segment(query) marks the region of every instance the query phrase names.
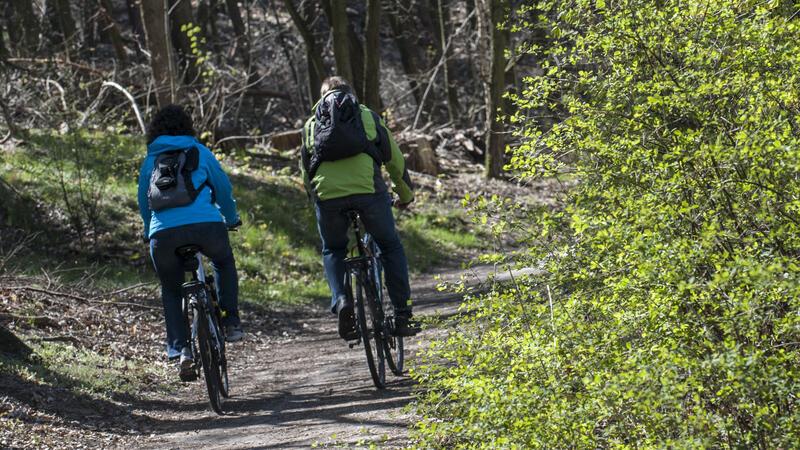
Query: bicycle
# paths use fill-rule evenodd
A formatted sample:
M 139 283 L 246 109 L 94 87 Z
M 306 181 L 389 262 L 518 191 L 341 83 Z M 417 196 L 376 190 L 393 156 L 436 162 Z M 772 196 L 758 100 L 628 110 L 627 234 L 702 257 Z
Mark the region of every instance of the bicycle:
M 182 308 L 187 327 L 191 322 L 191 345 L 195 359 L 194 372 L 197 377 L 201 366 L 203 373 L 212 409 L 218 414 L 223 415 L 222 398 L 229 398 L 229 383 L 225 350 L 225 336 L 221 325 L 222 311 L 219 306 L 214 277 L 205 274 L 199 245 L 186 245 L 175 250 L 182 261 L 184 270 L 191 273 L 192 279 L 182 284 Z M 200 358 L 195 357 L 199 354 Z
M 347 210 L 342 213 L 347 214 L 356 238 L 356 254 L 346 259 L 345 291 L 355 306 L 357 341 L 349 344 L 350 348 L 363 343 L 372 380 L 378 389 L 386 388 L 385 371 L 386 363 L 395 375 L 403 375 L 404 349 L 403 337 L 394 335 L 394 315 L 384 313 L 384 305 L 392 308 L 384 289 L 382 265 L 380 261 L 380 251 L 375 241 L 369 233 L 362 234 L 360 216 L 358 210 Z

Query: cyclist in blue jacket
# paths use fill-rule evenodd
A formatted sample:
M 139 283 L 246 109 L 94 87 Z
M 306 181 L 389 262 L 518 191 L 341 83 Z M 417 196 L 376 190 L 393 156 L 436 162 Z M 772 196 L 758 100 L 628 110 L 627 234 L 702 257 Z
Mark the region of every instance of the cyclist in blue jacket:
M 165 316 L 167 339 L 167 356 L 171 359 L 180 359 L 180 373 L 185 376 L 192 372 L 193 356 L 189 341 L 190 335 L 182 314 L 181 299 L 181 286 L 184 280 L 184 270 L 175 249 L 190 244 L 199 245 L 203 254 L 211 260 L 216 276 L 220 305 L 224 312 L 223 324 L 228 342 L 237 341 L 244 338 L 238 312 L 238 280 L 235 262 L 228 236 L 228 230 L 241 224 L 232 192 L 231 183 L 213 153 L 196 139 L 191 118 L 180 106 L 169 105 L 156 113 L 149 127 L 147 139 L 147 155 L 142 163 L 139 177 L 138 200 L 144 227 L 144 238 L 149 241 L 151 257 L 160 282 Z M 165 188 L 164 179 L 174 182 Z

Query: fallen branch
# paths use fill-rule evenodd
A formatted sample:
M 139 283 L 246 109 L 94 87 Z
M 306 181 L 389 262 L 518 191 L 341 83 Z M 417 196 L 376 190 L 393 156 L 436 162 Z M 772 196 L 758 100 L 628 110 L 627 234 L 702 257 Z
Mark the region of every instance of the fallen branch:
M 0 320 L 4 320 L 27 323 L 37 327 L 47 327 L 60 328 L 59 323 L 54 319 L 47 316 L 22 316 L 9 313 L 0 313 Z
M 76 346 L 81 346 L 84 344 L 80 340 L 73 336 L 69 336 L 65 335 L 66 336 L 54 336 L 40 337 L 36 340 L 47 342 L 68 342 L 73 344 Z
M 152 285 L 154 283 L 140 283 L 133 285 L 120 289 L 111 292 L 98 295 L 91 299 L 94 300 L 106 297 L 112 297 L 128 291 L 133 290 L 138 288 Z
M 80 301 L 86 303 L 96 303 L 98 302 L 93 302 L 89 299 L 73 294 L 58 291 L 54 291 L 43 289 L 25 286 L 13 286 L 5 288 L 5 289 L 21 291 L 27 291 L 40 293 L 52 296 L 68 298 Z
M 58 59 L 30 58 L 10 58 L 5 61 L 13 63 L 23 63 L 46 64 L 50 64 L 54 63 L 60 65 L 68 65 L 76 68 L 85 71 L 100 75 L 106 74 L 103 71 L 81 64 L 69 61 Z
M 145 134 L 147 133 L 145 125 L 139 109 L 133 96 L 124 88 L 116 82 L 109 81 L 105 81 L 102 85 L 104 87 L 109 86 L 114 88 L 122 92 L 127 98 L 130 102 L 134 110 L 136 117 L 141 129 L 142 133 Z

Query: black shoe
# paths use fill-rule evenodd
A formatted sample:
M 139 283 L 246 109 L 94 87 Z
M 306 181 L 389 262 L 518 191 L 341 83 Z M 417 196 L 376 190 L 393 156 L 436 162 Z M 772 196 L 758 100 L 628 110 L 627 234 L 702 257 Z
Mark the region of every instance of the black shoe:
M 179 370 L 179 377 L 182 381 L 186 382 L 195 381 L 197 378 L 197 373 L 194 366 L 194 361 L 193 356 L 190 351 L 183 351 L 180 357 Z
M 347 340 L 354 340 L 358 338 L 358 333 L 355 326 L 354 309 L 353 302 L 349 299 L 343 296 L 337 303 L 336 309 L 338 317 L 338 331 L 341 338 Z
M 395 316 L 393 335 L 397 336 L 408 337 L 413 336 L 419 333 L 421 329 L 418 323 L 410 316 L 403 315 Z

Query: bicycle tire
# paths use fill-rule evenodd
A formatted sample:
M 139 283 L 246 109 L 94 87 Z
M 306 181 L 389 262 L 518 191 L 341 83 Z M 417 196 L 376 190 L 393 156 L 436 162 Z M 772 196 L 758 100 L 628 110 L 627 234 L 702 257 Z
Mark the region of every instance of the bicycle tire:
M 378 256 L 373 256 L 373 280 L 377 294 L 377 301 L 381 308 L 384 316 L 383 332 L 382 334 L 385 359 L 391 371 L 394 375 L 399 376 L 403 374 L 404 360 L 404 344 L 402 336 L 395 336 L 390 333 L 392 327 L 386 313 L 391 304 L 388 300 L 388 294 L 385 290 L 382 264 Z M 368 243 L 372 248 L 372 255 L 379 255 L 377 245 L 372 238 Z
M 220 325 L 221 321 L 221 315 L 218 300 L 216 294 L 216 287 L 212 281 L 207 287 L 211 297 L 211 302 L 214 313 L 209 315 L 210 319 L 215 331 L 216 342 L 217 358 L 219 370 L 220 388 L 222 396 L 225 398 L 230 398 L 230 388 L 229 379 L 227 371 L 227 364 L 225 344 L 225 337 Z
M 375 326 L 373 306 L 366 307 L 365 303 L 369 301 L 368 295 L 359 275 L 360 269 L 350 277 L 355 279 L 355 288 L 356 296 L 355 300 L 356 310 L 356 321 L 365 351 L 368 366 L 374 385 L 379 389 L 383 389 L 386 387 L 385 376 L 385 367 L 383 353 L 383 346 L 380 336 L 380 331 L 376 331 Z M 366 316 L 369 310 L 369 318 Z M 375 340 L 373 345 L 371 339 Z
M 225 344 L 225 339 L 220 326 L 219 315 L 220 314 L 216 313 L 209 316 L 212 320 L 212 324 L 215 330 L 216 344 L 215 350 L 219 375 L 220 384 L 219 385 L 221 395 L 225 398 L 230 398 L 230 387 L 227 369 L 227 364 Z
M 209 329 L 208 316 L 202 313 L 197 313 L 195 317 L 197 333 L 198 346 L 206 385 L 209 397 L 210 405 L 215 412 L 220 415 L 224 414 L 222 407 L 222 403 L 219 374 L 219 367 L 216 355 L 214 351 Z

